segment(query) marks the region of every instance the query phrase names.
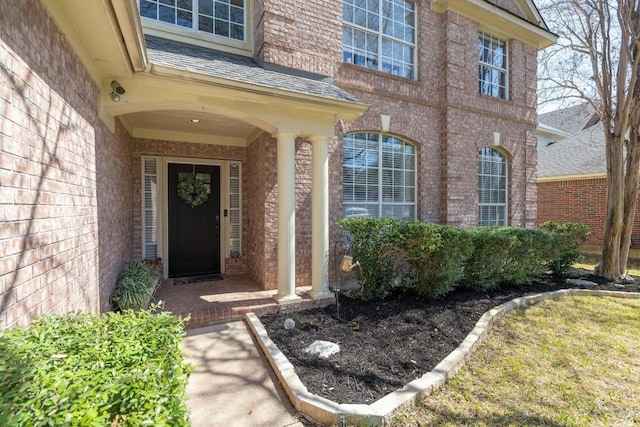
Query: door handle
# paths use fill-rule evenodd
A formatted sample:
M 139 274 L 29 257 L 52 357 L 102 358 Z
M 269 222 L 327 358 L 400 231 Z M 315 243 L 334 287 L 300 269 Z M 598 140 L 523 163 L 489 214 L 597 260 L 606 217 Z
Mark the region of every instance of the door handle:
M 220 238 L 220 215 L 215 215 L 215 221 L 216 237 Z

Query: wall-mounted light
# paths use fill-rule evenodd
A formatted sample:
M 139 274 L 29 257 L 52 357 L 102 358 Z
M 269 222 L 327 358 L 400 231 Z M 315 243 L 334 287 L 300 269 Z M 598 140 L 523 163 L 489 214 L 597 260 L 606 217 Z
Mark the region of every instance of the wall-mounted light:
M 113 80 L 111 83 L 112 91 L 110 95 L 110 97 L 113 102 L 117 102 L 120 101 L 121 97 L 125 92 L 125 90 L 117 81 Z

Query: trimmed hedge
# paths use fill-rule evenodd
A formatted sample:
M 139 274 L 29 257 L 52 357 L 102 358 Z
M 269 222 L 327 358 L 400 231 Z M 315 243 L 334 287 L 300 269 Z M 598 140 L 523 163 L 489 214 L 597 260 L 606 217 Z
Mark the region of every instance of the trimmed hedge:
M 460 286 L 478 290 L 493 289 L 505 284 L 528 284 L 545 269 L 551 268 L 560 275 L 576 260 L 577 243 L 582 237 L 583 226 L 576 224 L 556 225 L 549 231 L 511 227 L 478 227 L 467 229 L 457 227 L 383 218 L 352 217 L 341 220 L 339 225 L 344 231 L 351 247 L 354 260 L 361 264 L 354 272 L 361 285 L 361 296 L 365 299 L 383 298 L 390 293 L 393 286 L 402 286 L 421 295 L 442 296 Z
M 126 311 L 121 314 L 107 313 L 100 316 L 85 314 L 73 316 L 45 316 L 28 328 L 17 328 L 3 331 L 0 337 L 0 426 L 51 426 L 55 425 L 76 426 L 190 426 L 185 396 L 191 365 L 185 363 L 179 347 L 184 331 L 183 320 L 168 313 Z
M 590 231 L 588 225 L 581 223 L 567 223 L 552 221 L 548 221 L 540 224 L 540 228 L 549 232 L 556 233 L 557 241 L 554 247 L 554 254 L 547 263 L 547 267 L 551 269 L 556 275 L 564 275 L 569 267 L 574 263 L 583 259 L 582 255 L 579 251 L 579 243 L 584 243 L 588 241 L 590 236 Z

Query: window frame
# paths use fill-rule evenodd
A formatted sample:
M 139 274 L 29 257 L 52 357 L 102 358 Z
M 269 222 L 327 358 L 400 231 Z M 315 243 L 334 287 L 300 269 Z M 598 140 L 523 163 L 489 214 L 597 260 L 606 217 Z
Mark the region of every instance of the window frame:
M 362 131 L 364 132 L 353 132 L 343 135 L 342 142 L 342 170 L 343 174 L 342 179 L 343 188 L 342 192 L 343 200 L 342 217 L 357 216 L 381 217 L 386 216 L 385 211 L 393 211 L 397 208 L 404 209 L 409 209 L 409 216 L 390 215 L 396 218 L 417 219 L 417 184 L 418 180 L 417 173 L 417 146 L 403 138 L 383 133 Z M 373 175 L 366 175 L 366 182 L 363 187 L 365 196 L 359 200 L 356 200 L 356 181 L 354 172 L 352 181 L 345 180 L 347 168 L 355 169 L 355 165 L 347 165 L 345 150 L 354 148 L 347 146 L 347 138 L 357 135 L 366 136 L 358 139 L 366 145 L 374 141 L 371 137 L 375 135 L 375 151 L 368 148 L 363 149 L 375 154 L 375 168 L 367 167 L 376 171 Z M 393 151 L 385 151 L 385 138 L 395 140 L 401 143 L 403 147 L 411 147 L 411 154 L 402 153 L 403 168 L 394 167 L 395 156 L 391 157 L 393 164 L 389 167 L 384 164 L 385 153 L 393 153 Z M 402 171 L 402 185 L 395 185 L 393 179 L 395 171 Z M 402 192 L 404 201 L 400 202 L 394 200 L 394 191 Z M 347 186 L 353 186 L 350 200 L 347 200 L 346 194 Z M 385 171 L 392 176 L 390 184 L 384 180 Z M 412 182 L 407 186 L 407 173 L 413 173 Z M 412 157 L 412 162 L 409 168 L 405 167 L 407 157 Z M 370 177 L 375 177 L 375 182 L 369 182 Z M 375 214 L 371 215 L 371 209 L 375 209 Z M 405 201 L 410 194 L 411 201 Z M 370 187 L 374 187 L 372 192 L 368 191 Z M 351 213 L 347 215 L 348 209 L 352 209 Z M 375 200 L 369 199 L 375 195 Z M 384 192 L 390 190 L 391 194 Z
M 478 226 L 507 226 L 509 223 L 509 160 L 507 155 L 494 147 L 486 147 L 481 149 L 478 154 Z M 483 157 L 486 161 L 487 157 L 494 158 L 494 155 L 498 155 L 502 161 L 504 174 L 499 175 L 488 173 L 483 174 Z M 483 219 L 482 207 L 495 208 L 502 208 L 503 221 L 496 217 Z M 483 196 L 482 191 L 492 192 L 490 193 L 504 191 L 504 202 L 496 201 L 483 202 Z M 488 178 L 489 184 L 497 178 L 499 183 L 503 178 L 504 182 L 504 188 L 498 188 L 490 187 L 482 189 L 482 176 Z M 488 196 L 491 200 L 492 193 Z M 490 155 L 484 154 L 490 151 Z M 495 161 L 491 160 L 492 164 Z
M 413 0 L 377 0 L 378 6 L 376 29 L 372 29 L 355 23 L 355 18 L 348 22 L 346 8 L 363 10 L 366 21 L 370 14 L 368 9 L 357 8 L 354 3 L 346 4 L 347 0 L 343 0 L 343 13 L 342 62 L 349 63 L 401 78 L 417 80 L 417 55 L 418 23 L 417 2 Z M 411 63 L 401 62 L 403 71 L 408 63 L 411 67 L 409 76 L 392 72 L 397 61 L 392 57 L 383 55 L 383 46 L 385 41 L 398 45 L 411 49 Z M 393 20 L 393 16 L 385 17 L 383 12 L 385 3 L 390 4 L 392 9 L 396 1 L 401 1 L 413 5 L 413 27 Z M 406 35 L 406 29 L 411 28 L 413 41 L 409 42 L 391 35 L 385 34 L 383 29 L 385 20 L 402 24 Z M 366 63 L 371 59 L 367 56 L 374 53 L 366 50 L 368 36 L 375 36 L 377 47 L 375 53 L 375 67 Z M 364 33 L 365 47 L 355 46 L 355 31 Z M 349 46 L 350 50 L 346 51 L 345 34 L 346 30 L 351 30 L 352 42 Z M 364 64 L 359 64 L 355 59 L 356 51 L 360 51 L 360 56 L 364 56 Z M 385 70 L 385 64 L 390 64 L 391 70 Z M 391 62 L 385 62 L 383 58 L 390 58 Z M 351 60 L 347 60 L 347 55 L 351 56 Z
M 253 12 L 253 2 L 249 0 L 244 0 L 243 15 L 244 36 L 243 40 L 236 39 L 229 37 L 199 30 L 198 0 L 190 0 L 192 3 L 192 24 L 188 27 L 143 16 L 140 8 L 141 0 L 137 0 L 141 20 L 145 34 L 174 40 L 182 42 L 229 52 L 245 56 L 253 56 L 253 26 L 252 22 Z M 155 2 L 158 0 L 151 0 L 150 1 Z
M 505 100 L 509 100 L 509 46 L 508 41 L 483 31 L 479 31 L 478 36 L 478 80 L 479 94 Z M 483 48 L 486 49 L 485 44 L 487 40 L 492 44 L 501 44 L 504 51 L 504 63 L 502 67 L 498 66 L 491 62 L 482 61 L 482 55 L 480 51 L 480 43 L 482 43 Z M 492 94 L 496 86 L 492 84 L 490 88 L 485 92 L 482 87 L 489 83 L 483 79 L 483 68 L 499 73 L 500 76 L 504 76 L 504 85 L 498 83 L 497 87 L 498 91 L 497 95 Z

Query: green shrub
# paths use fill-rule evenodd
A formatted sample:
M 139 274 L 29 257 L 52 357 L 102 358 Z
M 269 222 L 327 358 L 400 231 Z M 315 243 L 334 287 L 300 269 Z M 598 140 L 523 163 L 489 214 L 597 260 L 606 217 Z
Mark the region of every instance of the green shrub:
M 550 221 L 540 224 L 540 228 L 549 232 L 555 233 L 559 235 L 556 239 L 557 241 L 553 248 L 552 254 L 546 264 L 548 268 L 552 270 L 554 274 L 561 276 L 565 275 L 568 269 L 576 262 L 580 261 L 583 257 L 579 250 L 579 243 L 587 242 L 590 236 L 590 231 L 588 226 L 582 223 L 569 223 Z
M 145 302 L 149 300 L 155 290 L 155 286 L 157 283 L 157 276 L 152 266 L 139 261 L 133 261 L 128 263 L 118 277 L 116 287 L 111 296 L 109 302 L 115 310 L 139 309 L 144 308 Z
M 360 284 L 360 291 L 362 298 L 367 300 L 384 298 L 389 294 L 397 274 L 398 252 L 399 248 L 396 244 L 400 235 L 400 221 L 385 217 L 381 218 L 351 217 L 343 219 L 339 222 L 339 227 L 346 232 L 346 237 L 351 248 L 353 257 L 361 266 L 353 271 Z
M 452 291 L 464 275 L 464 265 L 472 251 L 470 235 L 467 231 L 458 227 L 451 226 L 419 223 L 421 222 L 408 223 L 408 229 L 402 244 L 407 257 L 407 263 L 410 269 L 404 276 L 404 284 L 413 289 L 420 295 L 440 296 Z
M 98 316 L 85 314 L 74 316 L 45 316 L 28 328 L 4 330 L 0 336 L 0 376 L 0 425 L 5 426 L 162 426 L 189 426 L 188 409 L 185 402 L 185 391 L 191 366 L 184 363 L 179 344 L 184 333 L 183 320 L 168 313 L 138 312 L 127 311 L 122 314 L 108 313 Z
M 506 230 L 515 237 L 516 243 L 512 248 L 503 270 L 500 283 L 522 284 L 530 284 L 533 279 L 541 274 L 554 240 L 548 234 L 536 229 L 529 229 L 514 227 L 510 227 Z
M 498 287 L 501 281 L 501 276 L 513 247 L 518 244 L 515 236 L 506 231 L 506 227 L 476 227 L 468 230 L 471 238 L 472 253 L 465 264 L 465 274 L 460 284 L 468 288 L 478 290 L 494 289 Z

